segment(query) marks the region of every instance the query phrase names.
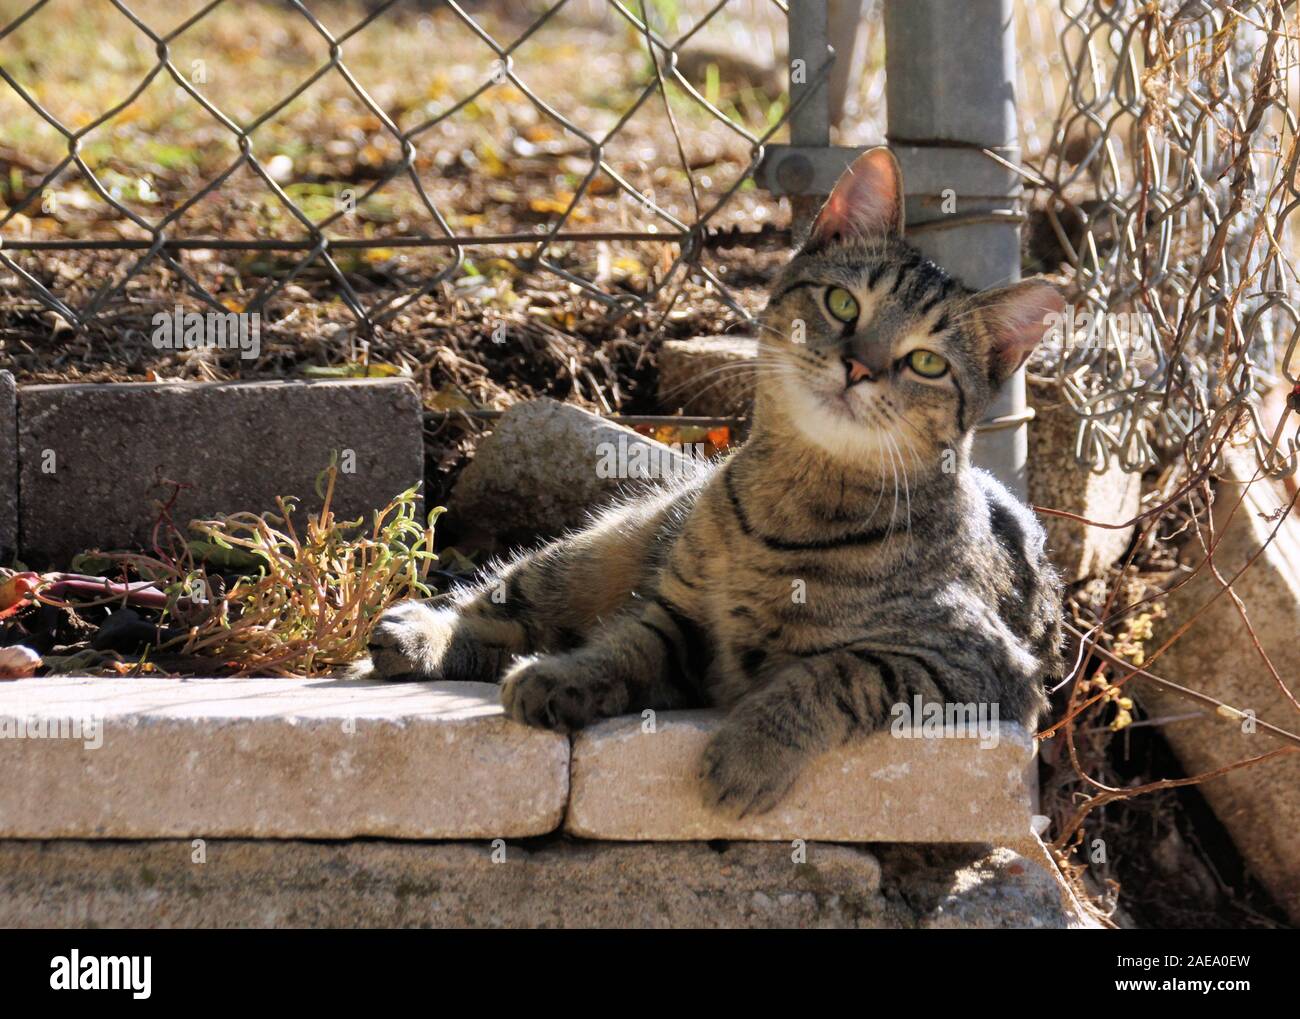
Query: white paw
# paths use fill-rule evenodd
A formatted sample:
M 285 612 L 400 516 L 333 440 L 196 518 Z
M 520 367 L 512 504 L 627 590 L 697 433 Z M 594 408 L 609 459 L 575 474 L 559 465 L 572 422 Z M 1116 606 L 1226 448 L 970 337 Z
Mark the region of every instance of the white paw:
M 419 601 L 404 601 L 383 612 L 371 633 L 368 647 L 374 671 L 379 677 L 396 680 L 405 679 L 435 680 L 441 678 L 440 662 L 455 624 L 456 614 L 452 609 L 434 609 Z

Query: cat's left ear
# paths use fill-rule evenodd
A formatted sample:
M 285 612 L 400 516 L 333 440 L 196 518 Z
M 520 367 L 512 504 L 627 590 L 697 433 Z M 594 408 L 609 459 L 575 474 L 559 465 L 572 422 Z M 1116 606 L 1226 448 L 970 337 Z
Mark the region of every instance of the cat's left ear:
M 1039 342 L 1055 330 L 1059 330 L 1064 310 L 1064 298 L 1057 288 L 1041 280 L 1032 279 L 977 295 L 976 312 L 990 343 L 990 374 L 993 384 L 999 385 L 1012 375 L 1027 359 Z
M 831 244 L 864 240 L 876 236 L 901 237 L 904 221 L 901 169 L 895 157 L 887 147 L 878 146 L 860 155 L 843 174 L 814 222 L 805 250 L 812 250 Z

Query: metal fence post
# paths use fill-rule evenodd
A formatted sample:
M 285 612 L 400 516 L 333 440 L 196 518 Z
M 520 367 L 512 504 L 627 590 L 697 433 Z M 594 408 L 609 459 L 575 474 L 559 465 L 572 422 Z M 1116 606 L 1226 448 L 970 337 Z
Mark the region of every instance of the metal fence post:
M 1019 177 L 984 153 L 987 148 L 1013 164 L 1018 161 L 1015 80 L 1014 0 L 886 0 L 885 9 L 888 138 L 904 169 L 909 239 L 927 254 L 976 289 L 1003 284 L 1020 278 Z M 997 427 L 977 433 L 973 457 L 1023 499 L 1026 493 L 1027 421 L 1023 372 L 1007 383 L 988 413 L 988 421 Z
M 828 149 L 830 144 L 830 97 L 825 76 L 818 73 L 828 58 L 828 14 L 825 0 L 790 0 L 788 22 L 788 55 L 790 67 L 789 97 L 792 109 L 789 124 L 790 146 Z M 829 189 L 820 194 L 812 187 L 812 170 L 796 159 L 785 163 L 782 172 L 785 188 L 791 195 L 793 227 L 797 235 L 803 235 Z
M 829 109 L 830 124 L 839 125 L 843 115 L 848 93 L 864 70 L 865 54 L 861 45 L 861 24 L 868 14 L 868 5 L 874 5 L 875 0 L 827 0 L 828 36 L 836 55 L 836 62 L 832 70 L 830 82 Z

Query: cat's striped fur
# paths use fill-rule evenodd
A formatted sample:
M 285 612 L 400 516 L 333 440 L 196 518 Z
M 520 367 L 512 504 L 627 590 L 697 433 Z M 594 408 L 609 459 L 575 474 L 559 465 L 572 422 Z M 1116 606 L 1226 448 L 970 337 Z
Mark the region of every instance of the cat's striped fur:
M 511 717 L 532 725 L 572 731 L 598 718 L 643 710 L 713 704 L 729 712 L 700 763 L 708 800 L 735 813 L 763 811 L 778 801 L 810 756 L 889 724 L 893 705 L 914 700 L 998 705 L 999 718 L 1034 725 L 1045 705 L 1044 680 L 1061 673 L 1059 585 L 1044 556 L 1043 533 L 1029 511 L 968 460 L 972 428 L 999 385 L 1024 359 L 1042 331 L 1041 317 L 1061 301 L 1046 285 L 1031 283 L 976 296 L 901 241 L 901 186 L 892 156 L 878 148 L 860 158 L 822 211 L 809 241 L 776 283 L 763 321 L 752 437 L 743 448 L 699 477 L 607 509 L 585 530 L 513 559 L 486 584 L 458 593 L 452 606 L 398 605 L 376 627 L 371 646 L 374 669 L 388 677 L 502 681 L 502 700 Z M 939 379 L 917 375 L 905 359 L 917 347 L 939 354 L 949 367 Z M 826 307 L 830 287 L 849 291 L 859 313 L 843 324 Z

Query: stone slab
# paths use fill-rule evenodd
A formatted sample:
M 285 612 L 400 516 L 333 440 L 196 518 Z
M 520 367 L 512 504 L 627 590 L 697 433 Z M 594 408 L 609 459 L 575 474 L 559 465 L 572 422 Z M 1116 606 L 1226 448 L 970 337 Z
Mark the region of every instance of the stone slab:
M 1231 587 L 1244 606 L 1258 640 L 1293 693 L 1300 696 L 1294 647 L 1300 630 L 1300 519 L 1293 513 L 1279 526 L 1273 516 L 1291 500 L 1280 486 L 1265 480 L 1251 485 L 1238 510 L 1231 512 L 1243 495 L 1241 480 L 1251 476 L 1254 467 L 1234 459 L 1227 467 L 1236 480 L 1218 484 L 1214 513 L 1219 541 L 1213 564 L 1228 581 L 1254 556 L 1259 555 Z M 1220 700 L 1294 733 L 1298 715 L 1267 669 L 1234 602 L 1207 568 L 1168 597 L 1165 616 L 1145 646 L 1154 650 L 1209 602 L 1209 607 L 1168 650 L 1148 666 L 1154 673 Z M 1291 754 L 1222 775 L 1197 787 L 1227 830 L 1249 868 L 1298 925 L 1300 917 L 1300 755 Z M 1202 773 L 1287 746 L 1265 732 L 1205 711 L 1202 716 L 1162 726 L 1162 731 L 1188 774 Z M 1185 716 L 1202 706 L 1138 677 L 1132 684 L 1145 710 L 1157 716 Z M 1195 568 L 1204 556 L 1195 540 L 1184 556 L 1187 567 Z M 1276 527 L 1278 534 L 1261 554 L 1260 550 Z
M 555 838 L 527 843 L 338 843 L 162 840 L 150 842 L 0 841 L 0 926 L 50 928 L 378 927 L 511 928 L 770 928 L 1063 928 L 1089 925 L 1062 901 L 1050 876 L 1007 849 L 980 847 L 882 847 L 879 854 L 858 847 L 808 843 L 799 861 L 788 844 L 585 843 Z
M 758 353 L 757 340 L 751 337 L 719 335 L 665 341 L 659 348 L 657 362 L 659 375 L 657 392 L 660 405 L 669 410 L 680 408 L 684 413 L 703 416 L 736 417 L 748 415 L 753 398 L 756 373 L 753 365 Z
M 170 493 L 158 485 L 160 478 L 185 484 L 171 515 L 181 528 L 192 518 L 220 513 L 274 511 L 276 495 L 297 496 L 304 511 L 320 505 L 314 482 L 334 451 L 352 453 L 352 473 L 344 463 L 332 503 L 340 520 L 365 516 L 423 478 L 422 412 L 418 391 L 408 379 L 212 383 L 35 385 L 18 389 L 22 553 L 30 563 L 64 565 L 69 557 L 89 549 L 146 546 L 158 512 L 154 505 Z
M 1018 726 L 1001 725 L 996 745 L 982 750 L 977 739 L 899 739 L 885 731 L 815 759 L 779 805 L 766 815 L 736 820 L 710 810 L 704 804 L 696 773 L 701 754 L 722 716 L 714 711 L 659 712 L 653 733 L 644 731 L 641 717 L 610 719 L 578 733 L 573 742 L 570 801 L 564 829 L 574 836 L 607 840 L 812 839 L 842 842 L 963 842 L 1016 843 L 1028 837 L 1033 793 L 1034 744 L 1031 736 Z
M 568 791 L 569 743 L 565 736 L 517 725 L 503 716 L 493 684 L 391 684 L 329 679 L 36 678 L 0 685 L 0 838 L 158 838 L 189 836 L 344 838 L 367 836 L 434 839 L 515 837 L 543 834 L 560 826 Z M 32 738 L 32 721 L 41 723 L 55 738 Z
M 17 444 L 18 428 L 16 387 L 13 375 L 6 371 L 0 371 L 0 564 L 7 565 L 15 554 L 18 544 L 18 448 Z
M 544 398 L 515 405 L 499 418 L 490 435 L 479 444 L 475 457 L 460 475 L 449 501 L 456 526 L 479 537 L 496 537 L 504 546 L 529 541 L 536 535 L 555 535 L 586 523 L 592 511 L 642 482 L 687 475 L 697 469 L 697 461 L 666 445 L 582 409 Z

